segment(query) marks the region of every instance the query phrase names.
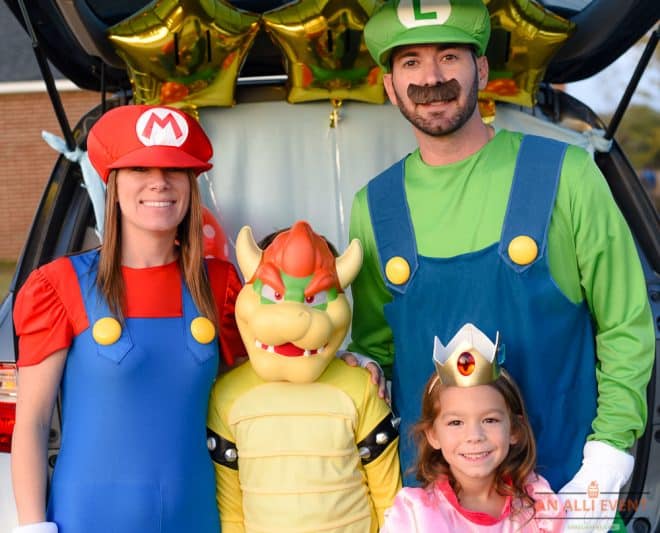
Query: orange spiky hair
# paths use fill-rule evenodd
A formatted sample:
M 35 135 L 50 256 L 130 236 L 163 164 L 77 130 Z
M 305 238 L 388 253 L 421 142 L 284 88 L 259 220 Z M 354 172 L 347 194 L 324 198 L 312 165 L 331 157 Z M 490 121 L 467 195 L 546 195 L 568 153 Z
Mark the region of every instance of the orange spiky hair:
M 312 279 L 305 290 L 305 296 L 311 296 L 323 290 L 335 288 L 342 293 L 336 271 L 335 258 L 324 238 L 314 232 L 308 223 L 304 221 L 298 221 L 290 229 L 281 231 L 264 250 L 262 260 L 253 278 L 259 279 L 279 291 L 283 292 L 285 288 L 279 272 L 295 277 L 306 277 L 311 275 Z

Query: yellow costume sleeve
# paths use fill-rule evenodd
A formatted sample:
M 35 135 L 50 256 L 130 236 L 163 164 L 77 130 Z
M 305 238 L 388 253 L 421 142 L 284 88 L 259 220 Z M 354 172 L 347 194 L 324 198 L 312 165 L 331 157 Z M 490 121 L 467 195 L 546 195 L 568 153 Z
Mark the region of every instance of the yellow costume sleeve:
M 221 531 L 224 533 L 245 533 L 243 514 L 242 501 L 242 493 L 240 488 L 238 471 L 214 463 L 216 479 L 216 499 L 220 515 L 221 523 Z
M 378 519 L 379 527 L 383 525 L 384 517 L 384 511 L 392 505 L 396 494 L 401 487 L 401 480 L 400 467 L 398 453 L 398 436 L 375 461 L 365 465 L 365 470 L 367 477 L 367 481 Z
M 240 486 L 238 469 L 233 468 L 220 464 L 214 459 L 214 464 L 216 483 L 216 499 L 221 521 L 221 529 L 223 533 L 245 533 L 242 499 L 242 492 Z M 227 423 L 227 415 L 235 397 L 230 386 L 231 381 L 230 377 L 235 373 L 232 371 L 215 381 L 210 397 L 207 423 L 208 429 L 226 441 L 235 442 Z
M 370 461 L 363 460 L 363 465 L 367 478 L 367 482 L 376 511 L 379 526 L 383 525 L 384 511 L 392 505 L 396 494 L 402 485 L 398 449 L 399 436 L 387 443 L 384 450 L 374 459 Z M 362 442 L 375 432 L 379 432 L 378 428 L 383 422 L 390 425 L 391 411 L 385 401 L 378 396 L 378 387 L 371 382 L 368 374 L 366 371 L 366 383 L 362 403 L 359 409 L 360 417 L 356 435 L 357 443 Z

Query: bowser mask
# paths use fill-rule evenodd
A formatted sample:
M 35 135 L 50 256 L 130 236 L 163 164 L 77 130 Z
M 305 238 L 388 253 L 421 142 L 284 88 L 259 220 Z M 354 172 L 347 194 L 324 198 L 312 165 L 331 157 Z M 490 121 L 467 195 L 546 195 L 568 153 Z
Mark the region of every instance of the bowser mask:
M 287 381 L 297 383 L 313 382 L 320 376 L 335 355 L 347 332 L 350 323 L 351 311 L 343 290 L 355 278 L 362 264 L 362 250 L 358 240 L 353 240 L 341 257 L 335 258 L 325 240 L 313 231 L 307 222 L 298 221 L 291 228 L 279 233 L 263 251 L 255 244 L 250 227 L 241 228 L 236 241 L 236 253 L 239 266 L 246 282 L 237 299 L 235 311 L 238 327 L 255 372 L 265 381 Z

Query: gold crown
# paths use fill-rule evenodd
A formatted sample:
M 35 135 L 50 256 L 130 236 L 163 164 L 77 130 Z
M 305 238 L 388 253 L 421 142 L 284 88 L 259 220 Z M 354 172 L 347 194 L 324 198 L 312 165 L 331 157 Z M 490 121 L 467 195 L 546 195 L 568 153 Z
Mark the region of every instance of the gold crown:
M 481 331 L 472 324 L 468 323 L 460 329 L 445 347 L 436 335 L 434 339 L 433 359 L 439 381 L 444 385 L 466 387 L 488 384 L 496 380 L 500 374 L 499 364 L 503 361 L 498 331 L 495 344 Z

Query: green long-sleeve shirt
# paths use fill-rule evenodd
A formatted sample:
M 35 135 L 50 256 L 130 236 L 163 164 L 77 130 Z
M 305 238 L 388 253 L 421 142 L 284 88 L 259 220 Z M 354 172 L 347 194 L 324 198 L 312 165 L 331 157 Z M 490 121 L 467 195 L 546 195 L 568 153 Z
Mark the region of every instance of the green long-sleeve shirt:
M 629 448 L 643 431 L 647 417 L 646 390 L 654 358 L 654 329 L 642 270 L 630 231 L 612 197 L 604 178 L 588 153 L 572 145 L 566 152 L 548 235 L 548 258 L 551 275 L 562 293 L 575 304 L 586 300 L 594 322 L 596 338 L 598 406 L 591 439 L 607 442 L 620 449 Z M 451 257 L 484 248 L 499 240 L 522 134 L 502 130 L 478 152 L 461 161 L 441 166 L 426 166 L 417 150 L 405 160 L 405 188 L 420 256 Z M 381 276 L 376 245 L 370 219 L 365 186 L 355 197 L 351 214 L 350 237 L 360 239 L 364 249 L 364 264 L 352 287 L 354 312 L 350 350 L 370 356 L 379 362 L 389 377 L 394 354 L 393 334 L 384 316 L 383 306 L 392 299 Z M 543 302 L 539 302 L 539 317 L 544 313 Z

